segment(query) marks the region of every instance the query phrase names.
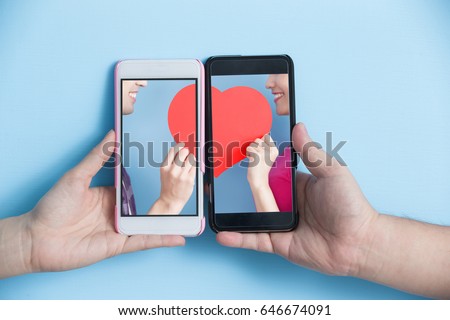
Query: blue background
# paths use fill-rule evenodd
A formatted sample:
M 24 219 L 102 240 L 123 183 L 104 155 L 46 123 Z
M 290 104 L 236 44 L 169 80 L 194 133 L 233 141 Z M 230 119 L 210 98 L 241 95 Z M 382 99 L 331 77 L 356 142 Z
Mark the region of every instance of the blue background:
M 122 155 L 123 163 L 130 177 L 135 199 L 137 214 L 146 214 L 160 195 L 160 167 L 154 164 L 162 163 L 167 155 L 167 149 L 175 143 L 168 126 L 168 112 L 170 104 L 177 93 L 186 86 L 195 84 L 195 80 L 148 80 L 148 87 L 140 87 L 136 100 L 133 113 L 122 117 L 122 139 L 124 150 Z M 180 214 L 188 214 L 195 215 L 197 211 L 196 204 L 196 187 Z M 129 144 L 125 142 L 124 133 L 129 133 Z M 127 165 L 125 155 L 128 148 L 129 162 Z M 142 146 L 140 151 L 136 145 L 138 142 Z
M 218 177 L 214 181 L 214 193 L 215 209 L 216 213 L 251 212 L 256 212 L 256 208 L 253 200 L 253 196 L 247 178 L 247 172 L 248 160 L 246 158 L 225 171 Z M 211 84 L 222 92 L 235 86 L 246 86 L 257 90 L 267 99 L 272 111 L 272 125 L 269 133 L 279 149 L 279 154 L 282 155 L 284 148 L 290 143 L 290 125 L 289 116 L 279 116 L 276 112 L 276 105 L 274 102 L 274 97 L 270 90 L 264 87 L 269 75 L 242 75 L 238 76 L 213 76 Z M 212 111 L 214 114 L 214 104 Z
M 325 143 L 325 132 L 331 131 L 336 143 L 342 139 L 348 141 L 340 154 L 347 162 L 369 200 L 379 211 L 441 224 L 450 224 L 448 201 L 450 190 L 449 142 L 450 134 L 450 4 L 448 0 L 391 0 L 245 1 L 232 0 L 212 3 L 206 0 L 168 1 L 25 1 L 1 0 L 0 5 L 0 132 L 1 156 L 0 213 L 3 218 L 29 211 L 63 173 L 76 164 L 113 126 L 113 67 L 117 60 L 128 58 L 199 58 L 203 60 L 212 55 L 227 54 L 290 54 L 296 65 L 297 118 L 307 124 L 311 135 L 319 142 Z M 66 272 L 25 275 L 0 281 L 0 298 L 37 298 L 196 299 L 230 298 L 271 299 L 325 299 L 416 298 L 407 294 L 358 279 L 328 276 L 296 266 L 274 255 L 222 247 L 215 242 L 213 233 L 208 230 L 201 237 L 188 240 L 185 248 L 158 249 L 115 257 L 86 268 Z M 105 169 L 95 180 L 95 184 L 113 184 L 113 172 Z

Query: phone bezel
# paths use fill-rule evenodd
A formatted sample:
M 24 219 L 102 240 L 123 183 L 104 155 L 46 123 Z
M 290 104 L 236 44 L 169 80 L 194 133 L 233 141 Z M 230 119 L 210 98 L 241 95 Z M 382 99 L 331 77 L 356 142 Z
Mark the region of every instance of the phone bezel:
M 191 59 L 179 60 L 124 60 L 117 63 L 115 70 L 115 116 L 116 146 L 115 150 L 116 154 L 115 177 L 116 194 L 115 219 L 117 232 L 128 235 L 139 234 L 166 234 L 190 236 L 200 235 L 204 228 L 203 189 L 204 157 L 203 153 L 204 137 L 204 66 L 199 60 Z M 197 215 L 166 215 L 144 216 L 121 216 L 121 166 L 120 162 L 121 156 L 122 122 L 121 97 L 121 82 L 128 79 L 195 79 L 197 84 L 197 127 L 196 134 L 198 138 L 198 162 L 196 190 L 197 196 Z
M 205 78 L 206 92 L 206 100 L 205 119 L 206 125 L 205 129 L 206 137 L 205 154 L 206 172 L 205 186 L 206 194 L 205 198 L 207 202 L 209 223 L 212 230 L 216 232 L 223 231 L 254 232 L 274 232 L 289 231 L 297 227 L 298 221 L 295 175 L 297 164 L 297 158 L 291 143 L 292 176 L 293 180 L 292 185 L 292 212 L 225 213 L 215 214 L 214 187 L 214 177 L 212 164 L 213 160 L 211 140 L 213 140 L 212 127 L 211 77 L 215 75 L 239 75 L 283 73 L 283 69 L 287 71 L 289 80 L 290 114 L 290 133 L 296 123 L 294 68 L 292 59 L 287 55 L 268 55 L 266 56 L 215 56 L 208 59 L 205 65 L 206 79 Z

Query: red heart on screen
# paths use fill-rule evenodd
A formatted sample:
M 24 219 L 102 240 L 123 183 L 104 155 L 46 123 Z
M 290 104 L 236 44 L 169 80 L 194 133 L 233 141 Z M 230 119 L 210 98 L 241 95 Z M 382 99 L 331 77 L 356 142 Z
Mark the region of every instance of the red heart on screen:
M 196 132 L 195 128 L 196 120 L 196 85 L 194 84 L 185 87 L 178 92 L 173 99 L 170 104 L 168 112 L 168 121 L 169 129 L 174 139 L 177 143 L 184 142 L 186 147 L 189 149 L 190 153 L 196 155 L 195 149 L 196 143 Z
M 272 112 L 268 101 L 260 92 L 252 88 L 243 86 L 238 86 L 226 90 L 222 92 L 212 86 L 212 98 L 213 110 L 212 115 L 214 170 L 214 176 L 217 177 L 229 168 L 246 158 L 246 148 L 251 142 L 269 132 L 272 124 Z M 170 131 L 176 142 L 185 142 L 187 147 L 193 152 L 195 145 L 195 85 L 185 87 L 179 91 L 170 104 L 168 118 Z

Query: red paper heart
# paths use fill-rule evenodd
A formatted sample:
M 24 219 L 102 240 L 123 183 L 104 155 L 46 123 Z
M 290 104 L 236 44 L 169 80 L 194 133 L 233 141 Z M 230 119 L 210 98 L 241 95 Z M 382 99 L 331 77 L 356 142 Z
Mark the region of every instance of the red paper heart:
M 246 148 L 251 142 L 269 132 L 272 125 L 272 112 L 268 101 L 260 92 L 252 88 L 243 86 L 238 86 L 226 90 L 222 92 L 212 86 L 212 99 L 213 109 L 212 114 L 214 170 L 214 176 L 217 177 L 226 170 L 242 160 L 246 158 Z M 195 85 L 190 85 L 179 91 L 170 104 L 168 118 L 169 128 L 176 142 L 185 142 L 190 151 L 194 153 L 195 143 Z
M 185 147 L 189 148 L 190 153 L 196 155 L 195 149 L 196 145 L 196 132 L 195 128 L 196 120 L 196 85 L 194 84 L 185 87 L 178 92 L 173 99 L 170 104 L 168 112 L 168 121 L 169 129 L 174 139 L 177 143 L 181 142 L 185 142 Z

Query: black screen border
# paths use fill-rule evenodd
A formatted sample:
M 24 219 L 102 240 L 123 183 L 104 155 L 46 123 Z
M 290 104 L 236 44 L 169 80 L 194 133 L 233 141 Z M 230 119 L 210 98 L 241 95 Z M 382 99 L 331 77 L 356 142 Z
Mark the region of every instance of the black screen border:
M 290 112 L 290 131 L 291 133 L 296 123 L 294 68 L 292 59 L 287 55 L 271 55 L 269 56 L 215 56 L 208 59 L 206 63 L 206 106 L 205 111 L 206 121 L 206 139 L 205 152 L 206 176 L 204 180 L 205 188 L 206 192 L 205 197 L 205 203 L 208 210 L 209 223 L 212 230 L 216 232 L 223 231 L 255 232 L 276 231 L 289 231 L 293 229 L 297 226 L 298 222 L 295 175 L 297 166 L 297 157 L 295 153 L 291 141 L 292 185 L 292 212 L 259 212 L 215 213 L 214 184 L 212 145 L 213 138 L 212 129 L 212 111 L 211 90 L 212 76 L 237 75 L 268 74 L 288 74 L 289 84 Z

